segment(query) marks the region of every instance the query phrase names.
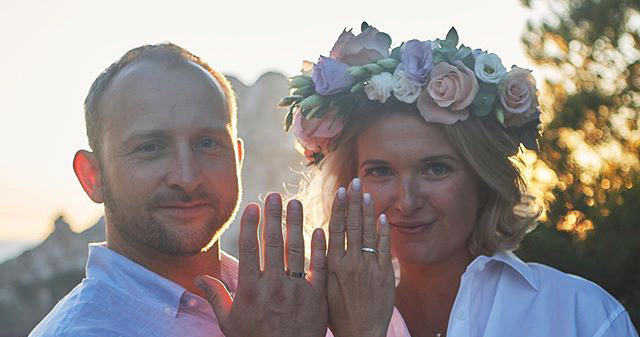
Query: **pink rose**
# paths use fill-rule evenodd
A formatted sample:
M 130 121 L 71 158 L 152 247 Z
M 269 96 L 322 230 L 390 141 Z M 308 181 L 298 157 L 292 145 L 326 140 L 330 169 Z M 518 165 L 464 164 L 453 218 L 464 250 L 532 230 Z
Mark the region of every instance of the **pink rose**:
M 325 153 L 328 149 L 330 143 L 342 130 L 344 126 L 344 121 L 340 118 L 335 118 L 337 110 L 333 109 L 326 112 L 322 117 L 306 119 L 300 111 L 296 111 L 293 118 L 292 127 L 295 136 L 300 144 L 308 151 Z
M 479 85 L 477 80 L 473 71 L 465 66 L 461 61 L 457 61 L 452 65 L 446 62 L 441 62 L 435 65 L 431 73 L 431 78 L 417 101 L 417 105 L 421 114 L 426 121 L 444 124 L 452 124 L 460 120 L 468 119 L 469 113 L 466 107 L 470 106 L 479 90 Z
M 500 96 L 500 102 L 506 111 L 515 114 L 519 114 L 530 111 L 535 109 L 537 105 L 537 93 L 535 80 L 531 74 L 531 70 L 515 67 L 513 67 L 507 74 L 499 86 Z
M 381 59 L 389 57 L 389 49 L 391 41 L 384 34 L 379 32 L 376 28 L 370 26 L 361 33 L 356 36 L 353 34 L 351 29 L 348 31 L 344 30 L 334 45 L 330 53 L 331 58 L 338 60 L 351 66 L 362 65 L 374 62 Z

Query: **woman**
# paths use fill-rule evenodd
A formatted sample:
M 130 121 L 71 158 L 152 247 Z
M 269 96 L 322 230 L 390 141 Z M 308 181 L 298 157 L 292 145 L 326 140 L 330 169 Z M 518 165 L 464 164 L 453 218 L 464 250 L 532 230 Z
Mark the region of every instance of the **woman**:
M 283 99 L 282 105 L 292 107 L 285 123 L 294 129 L 297 140 L 314 169 L 300 197 L 306 202 L 308 223 L 329 224 L 328 268 L 330 273 L 327 286 L 331 332 L 340 336 L 638 336 L 621 304 L 594 283 L 539 264 L 524 263 L 511 252 L 534 226 L 538 213 L 526 202 L 524 181 L 516 162 L 520 146 L 537 150 L 539 115 L 536 86 L 530 71 L 516 67 L 507 72 L 497 55 L 459 45 L 457 34 L 453 28 L 444 40 L 427 41 L 411 40 L 390 51 L 391 38 L 363 22 L 362 33 L 343 32 L 327 57 L 322 57 L 309 73 L 291 79 L 292 95 Z M 395 286 L 388 250 L 397 261 L 399 282 Z

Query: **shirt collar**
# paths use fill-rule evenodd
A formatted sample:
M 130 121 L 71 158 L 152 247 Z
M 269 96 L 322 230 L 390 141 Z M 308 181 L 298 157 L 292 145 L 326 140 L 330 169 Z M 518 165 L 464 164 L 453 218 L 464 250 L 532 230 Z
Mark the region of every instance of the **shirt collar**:
M 178 284 L 161 276 L 106 247 L 106 243 L 91 243 L 89 247 L 89 254 L 86 269 L 87 279 L 95 279 L 105 283 L 114 288 L 124 292 L 132 297 L 141 299 L 150 305 L 156 306 L 161 310 L 168 310 L 173 316 L 177 315 L 181 302 L 181 298 L 187 290 Z M 238 262 L 231 256 L 221 251 L 221 280 L 228 288 L 231 293 L 235 292 L 237 285 Z
M 511 251 L 500 251 L 491 256 L 479 255 L 467 268 L 467 272 L 483 271 L 486 265 L 486 264 L 493 261 L 505 264 L 510 267 L 526 280 L 529 285 L 536 290 L 538 290 L 539 284 L 539 277 L 526 263 L 521 260 Z

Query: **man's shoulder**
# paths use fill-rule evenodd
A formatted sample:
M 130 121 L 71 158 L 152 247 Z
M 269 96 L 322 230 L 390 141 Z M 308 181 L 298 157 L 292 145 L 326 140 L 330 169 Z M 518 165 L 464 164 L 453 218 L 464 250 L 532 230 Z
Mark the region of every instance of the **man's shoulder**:
M 82 336 L 89 337 L 94 336 L 113 337 L 122 335 L 113 330 L 107 325 L 96 325 L 96 320 L 106 320 L 108 317 L 101 317 L 96 315 L 96 309 L 103 305 L 101 298 L 106 295 L 104 286 L 94 280 L 85 279 L 80 283 L 74 289 L 61 300 L 56 305 L 34 329 L 28 337 L 65 337 Z

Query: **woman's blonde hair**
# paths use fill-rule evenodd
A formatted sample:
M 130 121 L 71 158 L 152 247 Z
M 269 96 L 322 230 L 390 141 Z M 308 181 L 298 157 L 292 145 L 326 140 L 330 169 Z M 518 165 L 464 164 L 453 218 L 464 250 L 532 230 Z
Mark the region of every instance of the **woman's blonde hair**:
M 526 183 L 518 166 L 521 162 L 518 157 L 518 145 L 495 119 L 472 116 L 466 120 L 450 125 L 433 124 L 441 128 L 467 166 L 479 179 L 481 204 L 474 227 L 468 241 L 468 248 L 474 256 L 479 254 L 490 255 L 498 251 L 516 249 L 525 234 L 535 227 L 539 211 L 515 212 L 514 208 L 523 206 L 523 196 L 526 190 Z M 350 118 L 346 123 L 343 134 L 334 142 L 335 146 L 325 157 L 322 162 L 302 179 L 300 191 L 297 196 L 305 204 L 306 224 L 321 225 L 326 228 L 329 220 L 331 207 L 335 194 L 340 186 L 348 186 L 351 180 L 357 176 L 357 138 L 372 122 L 391 113 L 410 114 L 419 114 L 416 106 L 393 102 L 385 104 L 370 104 L 351 114 Z

